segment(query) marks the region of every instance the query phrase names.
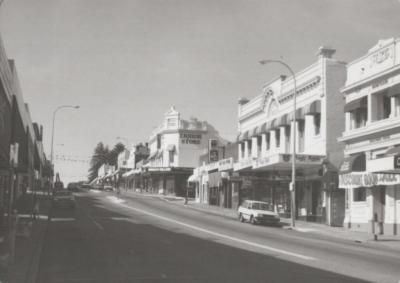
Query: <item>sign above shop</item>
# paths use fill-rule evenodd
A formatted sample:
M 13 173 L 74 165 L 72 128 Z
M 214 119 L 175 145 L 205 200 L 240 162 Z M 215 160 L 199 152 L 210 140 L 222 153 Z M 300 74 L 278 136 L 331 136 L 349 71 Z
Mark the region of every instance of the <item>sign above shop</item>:
M 381 173 L 359 172 L 351 172 L 353 173 L 343 174 L 339 175 L 339 188 L 348 189 L 360 187 L 386 186 L 391 185 L 396 185 L 400 184 L 400 174 L 389 174 Z
M 180 135 L 181 143 L 184 144 L 200 145 L 201 143 L 202 135 L 200 134 L 196 134 L 190 133 L 182 132 L 178 135 Z

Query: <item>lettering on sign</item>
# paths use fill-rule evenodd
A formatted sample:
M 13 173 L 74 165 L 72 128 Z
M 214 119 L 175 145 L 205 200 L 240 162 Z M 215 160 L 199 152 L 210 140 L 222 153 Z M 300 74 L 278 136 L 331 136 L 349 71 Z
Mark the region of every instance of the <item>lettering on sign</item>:
M 202 136 L 201 134 L 183 133 L 180 133 L 180 137 L 182 145 L 183 144 L 193 144 L 197 145 L 201 144 L 201 140 Z
M 398 174 L 371 173 L 363 172 L 358 173 L 354 172 L 352 173 L 339 175 L 339 188 L 350 188 L 365 187 L 369 187 L 383 185 L 395 185 L 400 184 L 400 175 Z

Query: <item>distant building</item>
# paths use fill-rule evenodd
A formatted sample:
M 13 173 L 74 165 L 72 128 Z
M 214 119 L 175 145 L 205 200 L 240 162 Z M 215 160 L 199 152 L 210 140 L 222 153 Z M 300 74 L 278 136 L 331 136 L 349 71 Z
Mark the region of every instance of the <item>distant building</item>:
M 342 89 L 346 104 L 344 108 L 346 125 L 345 129 L 339 140 L 345 144 L 345 159 L 340 169 L 339 186 L 346 189 L 346 216 L 344 221 L 346 227 L 357 230 L 388 234 L 399 234 L 400 228 L 400 39 L 381 40 L 363 56 L 348 64 L 346 84 Z M 379 224 L 379 231 L 374 231 L 374 221 Z
M 210 140 L 215 140 L 221 144 L 225 143 L 216 130 L 209 123 L 192 118 L 188 120 L 182 119 L 179 112 L 173 107 L 165 113 L 163 122 L 154 130 L 149 138 L 150 155 L 145 162 L 142 169 L 143 185 L 145 190 L 155 193 L 164 194 L 174 194 L 180 196 L 186 195 L 188 177 L 193 174 L 193 168 L 198 167 L 199 156 L 208 152 Z
M 143 144 L 144 143 L 140 143 L 135 145 L 130 149 L 128 157 L 126 161 L 126 168 L 129 169 L 127 172 L 122 175 L 123 181 L 121 185 L 126 189 L 142 189 L 142 171 L 143 161 L 149 157 L 150 151 L 147 143 Z

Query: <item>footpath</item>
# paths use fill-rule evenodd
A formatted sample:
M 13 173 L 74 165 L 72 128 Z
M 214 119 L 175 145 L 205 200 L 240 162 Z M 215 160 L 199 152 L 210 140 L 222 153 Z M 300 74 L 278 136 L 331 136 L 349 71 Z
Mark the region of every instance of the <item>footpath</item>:
M 342 227 L 334 227 L 323 224 L 301 221 L 296 219 L 295 228 L 290 226 L 291 220 L 286 218 L 281 218 L 282 228 L 288 230 L 294 230 L 300 233 L 319 235 L 326 237 L 330 237 L 344 240 L 359 243 L 368 243 L 369 245 L 384 246 L 391 249 L 395 249 L 400 251 L 400 236 L 382 235 L 378 235 L 378 240 L 374 241 L 374 235 L 370 233 L 355 231 Z M 198 203 L 191 199 L 185 205 L 185 199 L 181 197 L 149 194 L 129 191 L 122 191 L 121 195 L 133 196 L 137 195 L 160 198 L 174 205 L 178 205 L 211 214 L 238 220 L 238 215 L 236 210 L 224 208 Z
M 9 259 L 1 263 L 0 276 L 0 283 L 35 283 L 39 265 L 41 252 L 48 224 L 51 208 L 51 202 L 49 196 L 45 193 L 37 192 L 35 198 L 32 193 L 28 193 L 19 200 L 18 218 L 15 241 L 15 255 L 13 261 Z M 36 215 L 31 214 L 35 205 L 34 198 L 36 199 Z

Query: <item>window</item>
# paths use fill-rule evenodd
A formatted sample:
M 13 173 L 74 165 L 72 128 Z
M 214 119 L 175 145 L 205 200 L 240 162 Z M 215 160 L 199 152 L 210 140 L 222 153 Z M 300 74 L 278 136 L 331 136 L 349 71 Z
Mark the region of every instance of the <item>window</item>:
M 280 147 L 280 130 L 279 128 L 275 130 L 275 137 L 276 143 L 276 147 Z
M 252 149 L 252 141 L 250 140 L 247 141 L 248 149 L 248 157 L 252 156 L 251 155 Z
M 161 135 L 157 135 L 157 149 L 160 149 L 161 147 Z
M 169 151 L 169 163 L 174 163 L 174 158 L 175 154 L 174 151 Z
M 270 148 L 270 133 L 268 133 L 270 132 L 266 133 L 266 150 L 269 150 Z
M 358 188 L 353 189 L 353 201 L 356 202 L 365 202 L 366 200 L 366 188 L 362 187 Z
M 315 115 L 314 113 L 314 133 L 315 135 L 319 135 L 320 133 L 321 119 L 321 115 L 320 113 L 316 113 Z

